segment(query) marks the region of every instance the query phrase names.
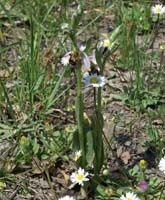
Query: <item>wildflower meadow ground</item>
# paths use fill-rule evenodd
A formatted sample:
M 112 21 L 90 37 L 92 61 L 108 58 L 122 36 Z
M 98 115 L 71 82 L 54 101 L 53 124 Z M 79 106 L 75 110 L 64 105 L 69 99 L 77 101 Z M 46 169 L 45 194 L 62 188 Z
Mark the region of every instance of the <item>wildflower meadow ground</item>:
M 0 200 L 135 200 L 165 200 L 165 90 L 164 86 L 165 68 L 164 62 L 165 42 L 164 32 L 165 22 L 165 6 L 163 1 L 99 0 L 34 0 L 25 1 L 15 0 L 0 0 L 0 7 Z

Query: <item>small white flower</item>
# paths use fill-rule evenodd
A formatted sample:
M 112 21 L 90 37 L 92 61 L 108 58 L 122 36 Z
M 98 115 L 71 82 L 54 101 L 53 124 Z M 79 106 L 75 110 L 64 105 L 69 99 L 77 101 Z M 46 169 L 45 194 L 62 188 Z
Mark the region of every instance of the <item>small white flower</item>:
M 69 24 L 67 23 L 63 23 L 61 26 L 62 31 L 63 30 L 69 28 Z
M 159 167 L 159 171 L 160 169 L 164 174 L 165 172 L 165 156 L 162 158 L 161 159 L 158 166 Z
M 90 63 L 90 60 L 86 53 L 84 52 L 82 52 L 83 57 L 82 58 L 82 67 L 84 71 L 90 71 L 90 65 L 91 67 Z
M 83 186 L 84 182 L 90 180 L 86 177 L 90 174 L 88 172 L 84 172 L 86 171 L 80 167 L 78 170 L 78 171 L 72 173 L 70 178 L 73 183 L 77 184 L 78 182 L 78 184 Z
M 110 40 L 108 39 L 104 39 L 103 42 L 103 47 L 108 48 L 109 48 L 110 44 Z
M 69 52 L 65 54 L 61 59 L 61 63 L 65 66 L 69 64 L 69 61 L 71 56 L 71 52 Z
M 73 160 L 76 161 L 81 157 L 82 153 L 82 151 L 80 150 L 75 152 L 74 152 L 71 157 L 72 157 Z
M 162 4 L 158 4 L 154 6 L 151 8 L 151 9 L 154 15 L 155 14 L 160 14 L 160 15 L 164 13 L 165 13 L 165 8 Z
M 87 44 L 83 43 L 79 46 L 79 50 L 82 52 L 84 52 L 85 48 L 86 50 L 86 45 Z
M 67 195 L 67 196 L 62 197 L 57 200 L 75 200 L 75 198 L 71 197 Z
M 97 65 L 96 57 L 95 53 L 96 55 L 95 50 L 93 50 L 91 55 L 89 56 L 89 60 L 95 65 Z
M 137 196 L 137 195 L 132 192 L 127 192 L 125 196 L 123 194 L 120 198 L 120 200 L 140 200 Z
M 101 87 L 103 87 L 105 84 L 105 78 L 103 76 L 99 75 L 97 75 L 97 73 L 92 74 L 86 73 L 85 73 L 83 77 L 83 82 L 84 82 L 86 86 Z

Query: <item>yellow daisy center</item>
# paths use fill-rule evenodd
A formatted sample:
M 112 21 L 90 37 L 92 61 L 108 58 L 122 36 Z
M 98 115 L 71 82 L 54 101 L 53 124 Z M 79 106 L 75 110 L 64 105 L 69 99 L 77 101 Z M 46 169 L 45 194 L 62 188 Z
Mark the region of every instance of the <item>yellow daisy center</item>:
M 157 7 L 156 10 L 157 13 L 160 13 L 161 12 L 161 8 L 159 7 Z
M 98 77 L 93 77 L 90 79 L 90 83 L 95 84 L 99 82 L 97 78 Z
M 104 47 L 109 47 L 110 43 L 108 39 L 104 40 Z
M 75 161 L 77 161 L 79 157 L 77 154 L 74 154 L 73 159 Z
M 132 198 L 128 197 L 127 200 L 134 200 Z
M 84 175 L 82 174 L 77 174 L 77 180 L 81 181 L 84 177 Z

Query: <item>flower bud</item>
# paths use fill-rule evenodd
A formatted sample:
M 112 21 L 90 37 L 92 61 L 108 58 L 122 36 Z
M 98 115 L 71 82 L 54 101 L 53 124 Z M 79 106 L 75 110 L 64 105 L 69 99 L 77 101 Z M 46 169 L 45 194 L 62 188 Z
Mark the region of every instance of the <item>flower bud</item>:
M 109 174 L 110 174 L 108 169 L 104 169 L 103 172 L 104 177 L 105 176 L 109 176 Z
M 148 188 L 148 183 L 145 181 L 140 181 L 137 186 L 138 186 L 138 188 L 141 192 L 145 192 Z
M 140 160 L 139 164 L 142 169 L 146 169 L 147 165 L 147 161 L 143 160 Z

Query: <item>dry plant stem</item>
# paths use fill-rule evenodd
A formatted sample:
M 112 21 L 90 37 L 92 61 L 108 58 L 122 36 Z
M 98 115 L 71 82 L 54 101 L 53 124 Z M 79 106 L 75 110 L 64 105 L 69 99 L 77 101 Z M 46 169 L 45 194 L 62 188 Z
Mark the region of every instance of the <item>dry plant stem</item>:
M 16 121 L 15 114 L 13 110 L 12 104 L 11 103 L 7 92 L 4 84 L 3 83 L 3 82 L 0 78 L 0 84 L 3 90 L 5 98 L 6 98 L 7 103 L 8 107 L 8 111 L 10 115 L 11 118 L 15 121 Z
M 159 15 L 158 13 L 158 18 L 156 23 L 154 27 L 155 30 L 153 34 L 154 34 L 152 42 L 150 46 L 151 49 L 152 47 L 151 55 L 152 57 L 154 50 L 154 45 L 156 38 L 158 34 L 159 28 Z M 150 83 L 150 80 L 152 80 L 151 77 L 152 71 L 153 59 L 151 58 L 150 70 L 148 79 Z M 150 85 L 152 84 L 148 84 L 148 91 L 150 89 Z
M 46 179 L 50 188 L 54 199 L 57 200 L 57 197 L 52 185 L 51 182 L 48 170 L 46 169 L 44 170 L 46 175 Z M 34 158 L 32 158 L 39 170 L 40 170 L 41 174 L 43 174 L 43 171 L 39 165 Z
M 54 189 L 53 190 L 53 186 L 51 182 L 48 170 L 49 169 L 45 169 L 45 172 L 49 186 L 50 186 L 52 195 L 53 195 L 54 200 L 58 200 Z
M 111 57 L 109 58 L 111 63 L 112 63 L 113 66 L 114 66 L 114 68 L 118 75 L 120 79 L 121 82 L 123 82 L 123 80 L 127 83 L 127 81 L 124 76 L 121 74 L 121 72 L 118 70 L 118 67 L 116 63 Z M 122 79 L 124 79 L 122 80 Z M 128 85 L 128 84 L 127 84 Z
M 18 190 L 19 190 L 18 185 L 17 187 L 11 195 L 10 194 L 9 200 L 10 200 L 14 199 L 17 194 Z
M 158 34 L 159 26 L 159 22 L 160 16 L 158 13 L 158 18 L 156 23 L 154 27 L 156 30 L 154 32 L 153 40 L 150 46 L 150 49 L 151 47 L 153 51 L 153 48 L 156 38 Z
M 106 136 L 103 130 L 102 133 L 104 137 L 105 141 L 107 144 L 110 151 L 112 152 L 113 156 L 113 157 L 117 157 L 111 146 L 111 145 Z
M 7 196 L 0 192 L 0 200 L 10 200 Z
M 100 112 L 101 114 L 101 89 L 99 86 L 98 91 L 98 106 L 97 104 L 98 108 L 96 108 L 96 88 L 92 88 L 94 89 L 94 100 L 96 112 L 97 117 L 98 119 L 97 110 L 99 114 Z M 103 136 L 109 148 L 110 151 L 111 149 L 112 153 L 113 154 L 114 154 L 112 148 L 103 130 L 102 132 Z
M 163 63 L 164 51 L 162 50 L 160 58 L 160 63 L 158 71 L 158 74 L 155 82 L 157 83 L 159 79 L 161 74 L 162 66 L 163 64 L 161 63 Z
M 85 186 L 82 186 L 81 189 L 81 194 L 83 197 L 83 199 L 88 200 L 88 196 L 87 189 Z

